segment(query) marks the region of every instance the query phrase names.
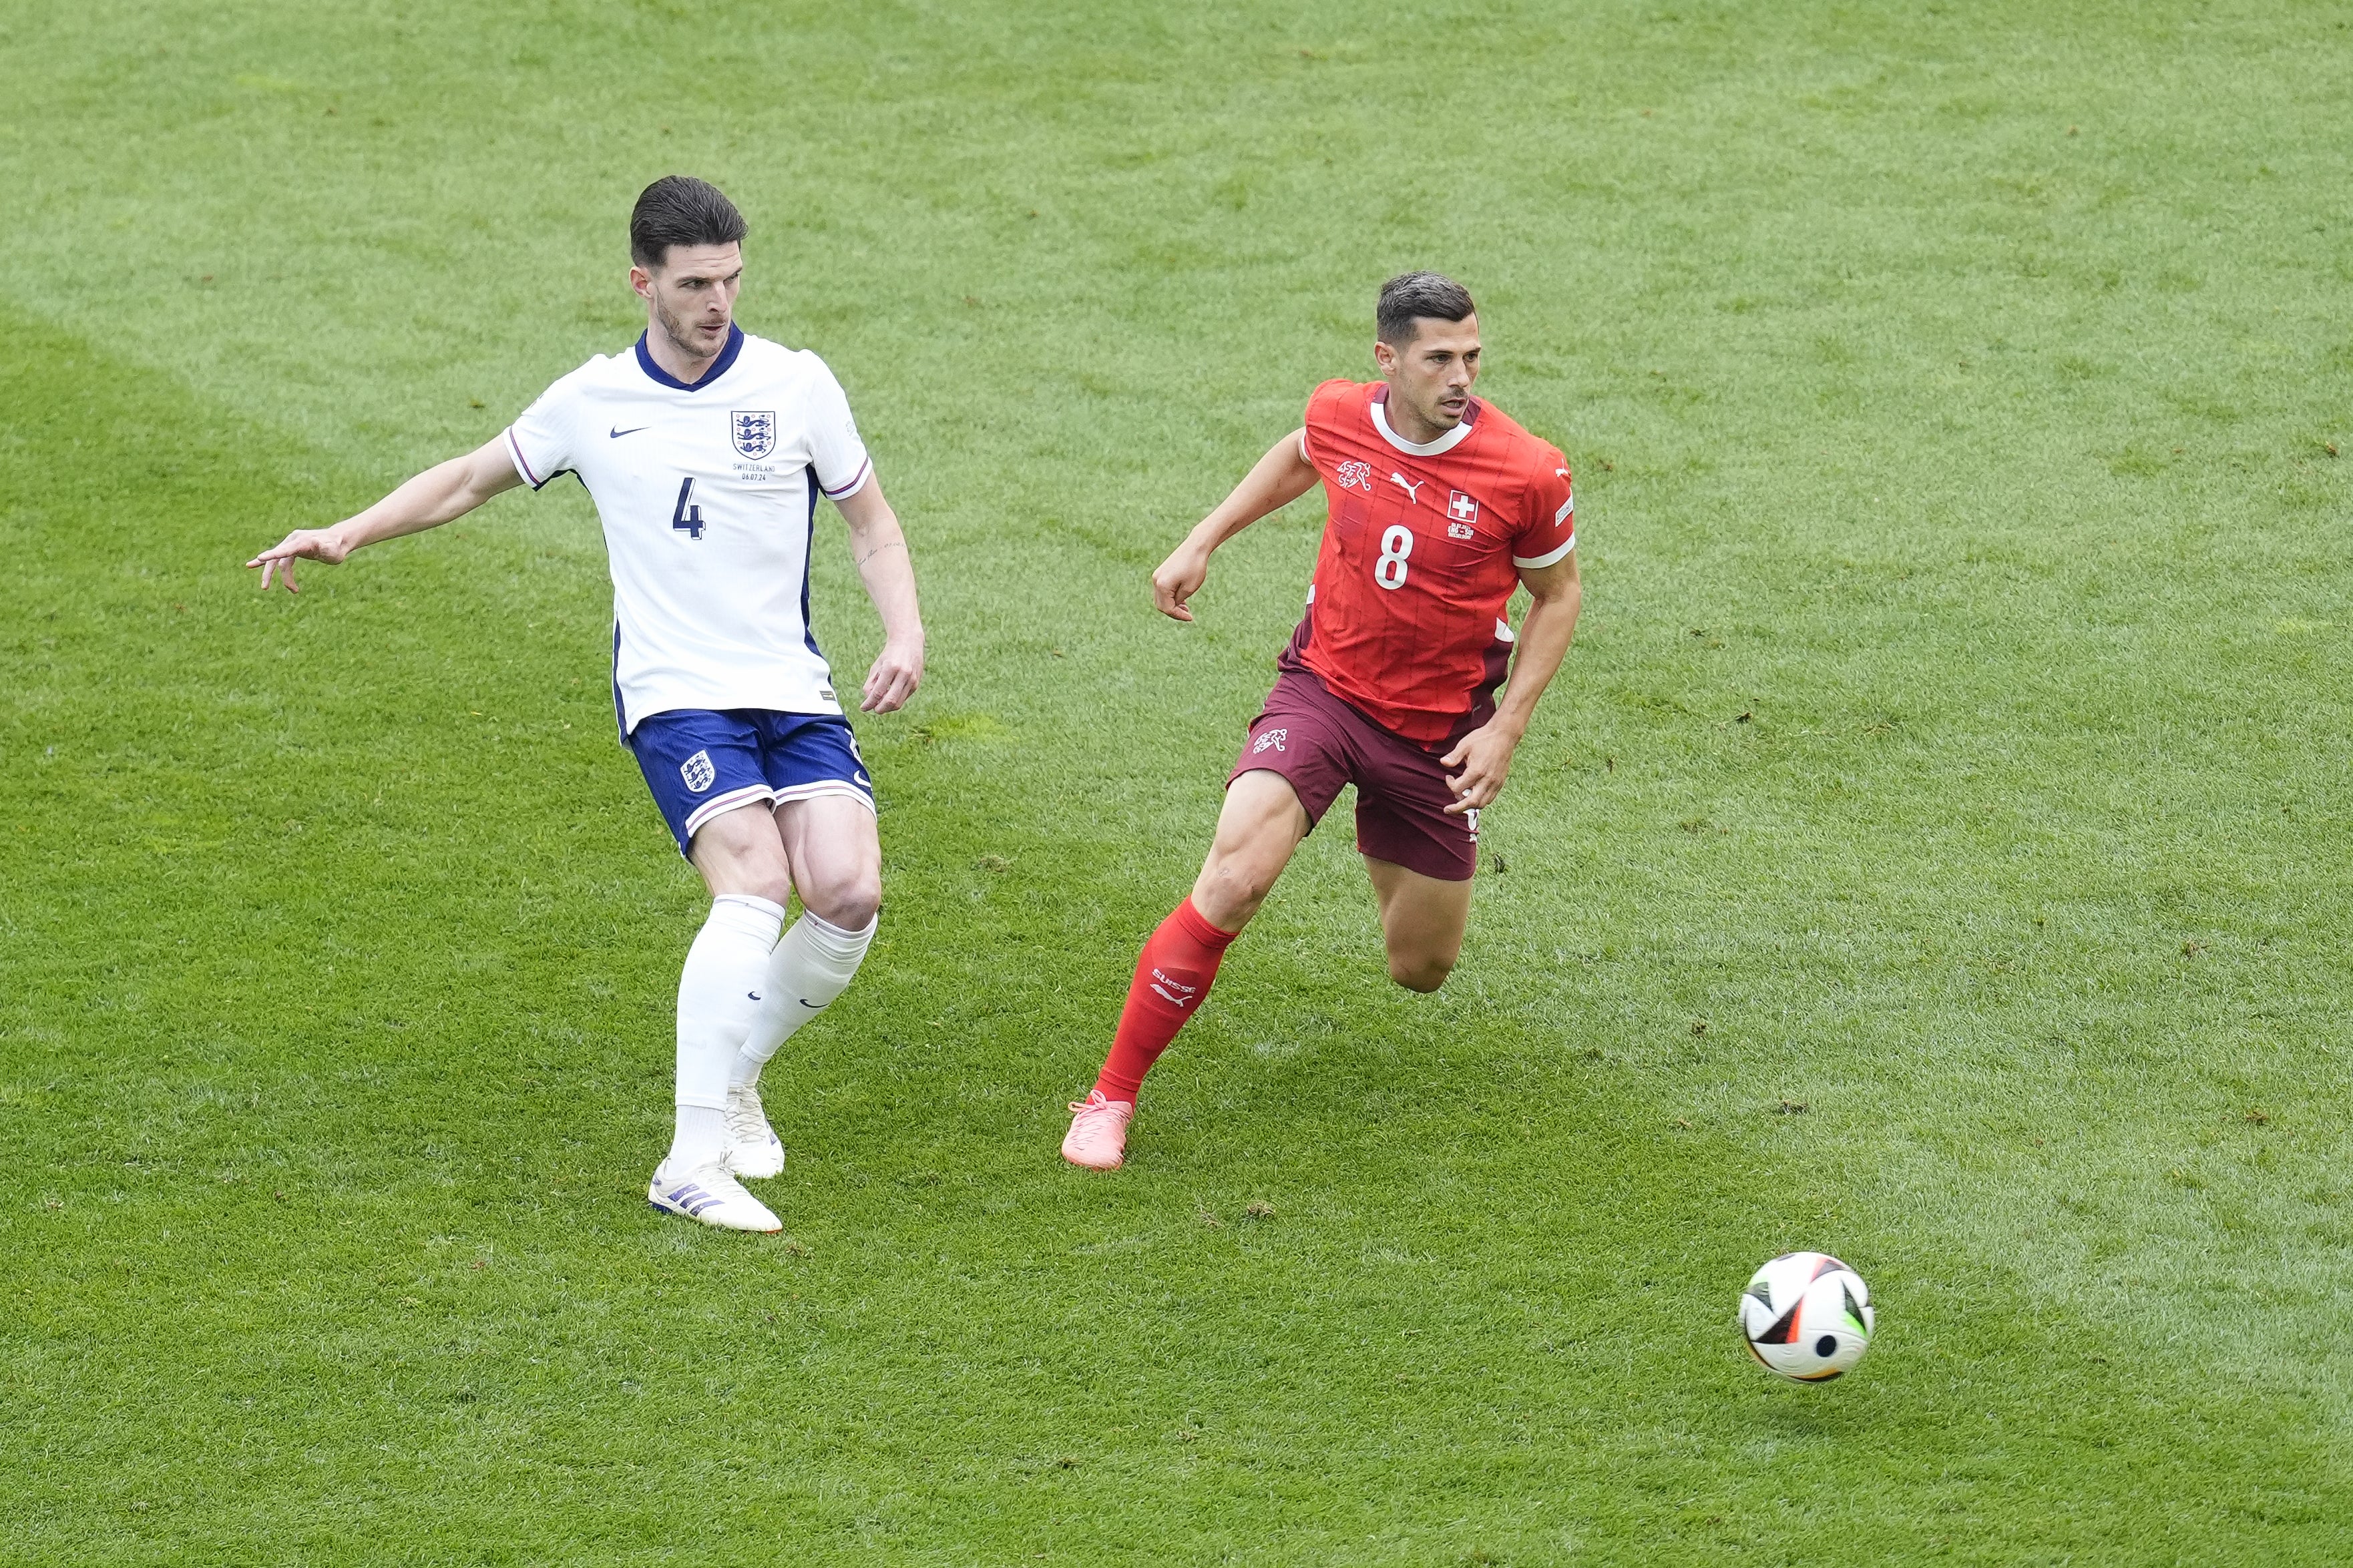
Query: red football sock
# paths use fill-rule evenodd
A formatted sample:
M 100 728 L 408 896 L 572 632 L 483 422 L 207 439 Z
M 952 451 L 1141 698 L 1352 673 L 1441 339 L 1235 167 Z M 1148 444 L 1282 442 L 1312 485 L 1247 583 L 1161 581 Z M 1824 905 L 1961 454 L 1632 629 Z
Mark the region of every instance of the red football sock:
M 1209 990 L 1224 952 L 1236 936 L 1213 926 L 1195 909 L 1188 897 L 1163 921 L 1143 947 L 1113 1042 L 1095 1087 L 1112 1100 L 1134 1103 L 1143 1079 Z

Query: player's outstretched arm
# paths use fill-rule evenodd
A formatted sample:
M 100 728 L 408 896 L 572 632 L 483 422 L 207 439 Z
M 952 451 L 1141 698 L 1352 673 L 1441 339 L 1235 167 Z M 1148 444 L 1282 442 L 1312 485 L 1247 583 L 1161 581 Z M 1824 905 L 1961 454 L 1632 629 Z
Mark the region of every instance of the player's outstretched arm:
M 260 586 L 266 591 L 274 576 L 281 576 L 286 589 L 295 593 L 294 561 L 308 558 L 338 564 L 362 546 L 431 528 L 460 517 L 496 495 L 522 483 L 502 436 L 473 452 L 444 462 L 414 477 L 370 508 L 330 528 L 296 531 L 245 564 L 261 570 Z
M 860 706 L 863 711 L 890 712 L 901 708 L 914 693 L 923 674 L 924 638 L 913 571 L 902 529 L 882 492 L 878 475 L 871 474 L 858 491 L 835 502 L 849 531 L 853 559 L 884 626 L 885 642 L 864 683 Z
M 1165 615 L 1187 623 L 1194 618 L 1186 603 L 1206 579 L 1209 557 L 1220 545 L 1259 520 L 1303 495 L 1317 481 L 1317 473 L 1304 454 L 1303 430 L 1287 435 L 1259 461 L 1228 497 L 1198 525 L 1152 575 L 1155 605 Z
M 1458 798 L 1447 813 L 1457 814 L 1488 805 L 1502 792 L 1516 747 L 1529 725 L 1537 702 L 1565 658 L 1581 606 L 1581 584 L 1574 551 L 1552 566 L 1521 570 L 1521 582 L 1534 600 L 1517 633 L 1517 649 L 1502 700 L 1488 723 L 1468 734 L 1440 761 L 1443 767 L 1462 769 L 1448 780 Z

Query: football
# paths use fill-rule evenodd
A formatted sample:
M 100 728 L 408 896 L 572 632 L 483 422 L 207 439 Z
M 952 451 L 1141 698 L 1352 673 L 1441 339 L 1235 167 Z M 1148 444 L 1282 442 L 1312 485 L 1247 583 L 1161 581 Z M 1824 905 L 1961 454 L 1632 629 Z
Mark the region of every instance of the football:
M 1860 1361 L 1869 1345 L 1875 1321 L 1867 1287 L 1858 1273 L 1835 1257 L 1817 1252 L 1797 1252 L 1774 1258 L 1754 1273 L 1739 1302 L 1740 1325 L 1749 1351 L 1765 1368 L 1791 1381 L 1823 1382 L 1840 1377 Z

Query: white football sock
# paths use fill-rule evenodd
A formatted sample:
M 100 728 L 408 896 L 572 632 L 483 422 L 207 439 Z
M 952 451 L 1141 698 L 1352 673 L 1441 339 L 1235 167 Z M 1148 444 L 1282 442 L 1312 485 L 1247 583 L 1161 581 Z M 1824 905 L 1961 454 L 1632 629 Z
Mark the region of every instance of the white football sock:
M 756 1085 L 763 1066 L 789 1037 L 835 1000 L 852 980 L 879 928 L 879 916 L 859 931 L 847 931 L 805 910 L 775 947 L 768 963 L 765 995 L 729 1070 L 730 1085 Z
M 694 941 L 682 969 L 677 1005 L 676 1118 L 673 1143 L 666 1164 L 675 1171 L 715 1161 L 725 1152 L 724 1112 L 729 1069 L 761 1004 L 770 953 L 776 942 L 785 910 L 776 903 L 745 894 L 715 897 L 709 917 Z

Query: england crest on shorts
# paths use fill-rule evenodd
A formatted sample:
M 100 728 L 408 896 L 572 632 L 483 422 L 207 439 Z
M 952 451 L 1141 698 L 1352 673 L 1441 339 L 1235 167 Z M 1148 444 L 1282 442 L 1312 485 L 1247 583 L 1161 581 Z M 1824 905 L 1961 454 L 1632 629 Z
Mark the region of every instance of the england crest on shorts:
M 715 768 L 706 750 L 701 750 L 689 757 L 679 765 L 681 778 L 691 792 L 699 795 L 708 790 L 715 781 Z
M 731 413 L 731 437 L 734 448 L 745 458 L 755 460 L 765 458 L 775 449 L 776 439 L 776 416 L 774 411 L 739 411 Z

